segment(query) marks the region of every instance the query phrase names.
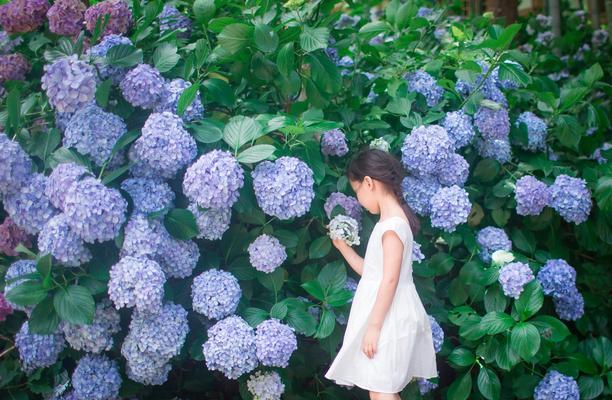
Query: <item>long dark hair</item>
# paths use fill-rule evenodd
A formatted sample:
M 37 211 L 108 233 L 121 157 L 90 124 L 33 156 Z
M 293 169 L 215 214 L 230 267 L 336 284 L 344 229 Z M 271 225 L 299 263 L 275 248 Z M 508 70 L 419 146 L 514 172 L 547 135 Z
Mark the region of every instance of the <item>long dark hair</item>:
M 382 150 L 369 148 L 359 152 L 351 161 L 347 169 L 347 176 L 349 180 L 360 182 L 367 176 L 382 182 L 393 195 L 397 198 L 408 220 L 414 237 L 420 231 L 420 223 L 419 219 L 412 209 L 405 201 L 402 191 L 401 184 L 406 173 L 399 160 L 391 154 Z

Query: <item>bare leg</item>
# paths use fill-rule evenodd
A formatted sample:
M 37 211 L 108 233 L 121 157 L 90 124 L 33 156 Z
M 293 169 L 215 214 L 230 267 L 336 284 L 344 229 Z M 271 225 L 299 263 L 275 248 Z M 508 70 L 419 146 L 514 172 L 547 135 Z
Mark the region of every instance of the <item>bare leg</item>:
M 370 396 L 370 400 L 401 400 L 401 398 L 398 393 L 383 393 L 370 391 L 369 394 Z

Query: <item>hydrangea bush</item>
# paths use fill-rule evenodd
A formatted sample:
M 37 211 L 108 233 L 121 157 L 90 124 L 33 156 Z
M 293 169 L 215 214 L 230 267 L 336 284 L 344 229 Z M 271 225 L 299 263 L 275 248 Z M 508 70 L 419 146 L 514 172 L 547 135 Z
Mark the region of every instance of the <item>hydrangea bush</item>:
M 412 275 L 429 320 L 440 377 L 414 380 L 403 390 L 402 398 L 489 399 L 590 399 L 610 397 L 609 279 L 612 190 L 610 163 L 610 41 L 605 27 L 593 26 L 583 11 L 564 8 L 561 37 L 554 36 L 552 19 L 545 15 L 520 16 L 518 24 L 506 25 L 491 14 L 470 18 L 463 16 L 459 2 L 389 1 L 334 2 L 328 1 L 249 2 L 200 0 L 175 2 L 11 0 L 0 6 L 0 398 L 88 399 L 227 398 L 260 399 L 353 398 L 356 394 L 323 378 L 342 341 L 359 278 L 331 244 L 334 237 L 346 240 L 363 257 L 377 217 L 361 207 L 345 174 L 347 163 L 360 149 L 377 148 L 396 156 L 405 168 L 400 194 L 421 219 L 412 254 Z

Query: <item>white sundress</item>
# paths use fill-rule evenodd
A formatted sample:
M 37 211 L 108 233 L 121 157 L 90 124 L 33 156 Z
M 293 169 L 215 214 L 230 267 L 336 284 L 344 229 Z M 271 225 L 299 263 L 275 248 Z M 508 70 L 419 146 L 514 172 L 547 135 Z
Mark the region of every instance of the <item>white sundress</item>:
M 377 223 L 372 231 L 366 250 L 363 272 L 354 295 L 342 346 L 325 375 L 327 379 L 334 380 L 337 384 L 351 387 L 355 385 L 366 390 L 384 393 L 400 393 L 414 377 L 431 378 L 438 376 L 437 371 L 436 359 L 430 322 L 412 279 L 412 258 L 413 236 L 408 222 L 403 217 L 393 216 Z M 375 355 L 371 360 L 362 352 L 362 343 L 370 313 L 375 303 L 379 286 L 383 276 L 383 259 L 382 236 L 386 230 L 394 230 L 400 238 L 404 246 L 400 275 L 394 299 L 383 322 Z

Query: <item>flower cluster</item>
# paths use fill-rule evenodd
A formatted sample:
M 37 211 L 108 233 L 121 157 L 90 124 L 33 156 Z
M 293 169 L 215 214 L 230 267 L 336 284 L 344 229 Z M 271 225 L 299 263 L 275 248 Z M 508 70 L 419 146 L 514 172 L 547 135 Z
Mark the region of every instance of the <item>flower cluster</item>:
M 192 292 L 191 294 L 193 310 L 205 316 L 210 319 L 221 319 L 234 313 L 242 295 L 242 291 L 236 277 L 229 272 L 217 269 L 211 269 L 206 271 L 194 278 L 191 288 Z
M 436 176 L 440 184 L 447 186 L 451 186 L 455 185 L 461 187 L 463 187 L 468 178 L 469 172 L 469 164 L 464 157 L 456 153 L 452 153 L 442 165 Z
M 16 192 L 10 193 L 4 196 L 3 200 L 5 209 L 15 224 L 31 235 L 38 234 L 48 221 L 59 212 L 55 209 L 44 194 L 47 180 L 46 176 L 40 173 L 35 173 L 29 179 L 22 183 L 23 186 Z
M 249 260 L 252 266 L 258 270 L 266 273 L 270 273 L 277 269 L 286 259 L 287 255 L 285 248 L 276 237 L 266 234 L 261 234 L 248 246 Z
M 112 82 L 117 85 L 123 80 L 129 69 L 126 67 L 111 65 L 106 65 L 104 58 L 112 47 L 119 45 L 132 45 L 131 39 L 120 35 L 110 34 L 103 37 L 101 41 L 88 49 L 88 55 L 92 58 L 98 69 L 101 79 L 111 79 Z
M 435 352 L 437 353 L 441 350 L 444 340 L 444 331 L 435 318 L 430 315 L 427 316 L 429 320 L 431 328 L 434 347 Z
M 545 150 L 546 146 L 547 126 L 543 120 L 530 111 L 527 111 L 520 114 L 516 121 L 517 128 L 521 124 L 525 124 L 528 137 L 528 142 L 525 148 L 530 151 Z
M 480 106 L 474 117 L 474 124 L 478 129 L 482 138 L 485 140 L 507 140 L 510 130 L 510 125 L 508 112 L 506 108 L 501 108 L 495 109 L 484 106 Z
M 430 214 L 431 208 L 431 199 L 441 187 L 440 183 L 433 177 L 427 177 L 419 179 L 407 175 L 403 180 L 401 186 L 404 199 L 416 213 L 422 216 L 426 216 Z
M 341 213 L 342 213 L 356 220 L 359 225 L 361 220 L 362 214 L 362 208 L 358 201 L 355 197 L 346 195 L 340 192 L 332 192 L 327 198 L 324 204 L 324 209 L 326 214 L 328 218 L 332 219 L 332 214 L 335 207 L 340 206 L 341 208 Z
M 28 155 L 16 141 L 12 141 L 4 132 L 0 132 L 0 147 L 2 150 L 0 153 L 0 193 L 5 195 L 11 192 L 18 192 L 25 182 L 29 180 L 32 174 L 32 161 Z
M 5 30 L 0 30 L 0 54 L 7 54 L 11 52 L 17 46 L 23 42 L 23 38 L 19 37 L 12 39 Z
M 32 243 L 27 233 L 16 225 L 10 217 L 6 217 L 4 221 L 0 226 L 0 253 L 4 253 L 5 255 L 14 257 L 20 254 L 14 250 L 17 245 L 22 244 L 27 248 L 31 247 Z
M 163 8 L 162 12 L 158 16 L 160 31 L 163 32 L 171 31 L 183 28 L 185 28 L 185 31 L 179 33 L 179 37 L 189 37 L 191 29 L 191 23 L 190 19 L 174 7 L 166 4 Z
M 13 53 L 15 54 L 0 55 L 0 84 L 7 80 L 24 80 L 27 73 L 31 70 L 31 65 L 23 55 L 18 53 Z
M 442 99 L 444 91 L 430 74 L 421 70 L 414 72 L 405 74 L 404 78 L 407 82 L 409 90 L 415 92 L 419 93 L 425 97 L 428 106 L 432 107 L 438 104 Z
M 110 279 L 108 283 L 108 293 L 109 297 L 114 303 L 117 309 L 124 307 L 136 307 L 137 310 L 154 314 L 159 312 L 162 306 L 162 301 L 164 293 L 164 285 L 166 278 L 158 263 L 152 260 L 145 258 L 138 258 L 130 256 L 125 256 L 117 263 L 112 266 L 110 272 Z
M 404 166 L 409 172 L 418 177 L 433 175 L 439 170 L 441 165 L 450 157 L 454 150 L 453 144 L 446 131 L 443 127 L 435 125 L 414 127 L 410 133 L 405 139 L 401 149 L 402 154 L 401 159 Z
M 254 400 L 280 400 L 286 386 L 283 384 L 280 376 L 276 371 L 264 372 L 258 370 L 247 379 L 247 388 L 252 395 Z
M 41 252 L 51 254 L 56 262 L 71 267 L 76 267 L 91 260 L 92 254 L 78 234 L 73 230 L 68 222 L 68 218 L 65 213 L 60 213 L 49 220 L 41 230 L 38 237 L 38 247 Z
M 337 128 L 324 132 L 321 137 L 321 149 L 322 153 L 326 155 L 337 156 L 342 156 L 347 154 L 349 150 L 345 135 L 343 131 Z
M 62 162 L 56 166 L 48 177 L 45 189 L 45 193 L 52 205 L 61 210 L 64 210 L 64 202 L 66 194 L 70 186 L 85 176 L 92 177 L 91 173 L 83 166 L 72 162 Z
M 563 374 L 555 370 L 550 370 L 538 384 L 535 388 L 533 396 L 535 400 L 550 400 L 555 399 L 572 400 L 576 400 L 580 399 L 579 387 L 576 381 L 571 377 Z
M 45 22 L 45 17 L 50 5 L 47 0 L 13 0 L 0 6 L 0 24 L 7 33 L 22 33 L 34 31 Z
M 420 394 L 424 395 L 437 388 L 438 384 L 429 381 L 429 380 L 421 378 L 417 378 L 416 380 L 418 385 Z
M 539 215 L 546 206 L 550 205 L 551 199 L 550 191 L 546 184 L 538 180 L 534 177 L 530 175 L 526 175 L 517 180 L 515 186 L 515 199 L 517 204 L 516 209 L 517 214 L 522 215 Z
M 92 32 L 94 31 L 98 18 L 103 22 L 108 13 L 108 21 L 105 28 L 102 32 L 102 36 L 113 34 L 125 34 L 129 29 L 132 23 L 132 14 L 125 0 L 105 0 L 92 6 L 87 9 L 84 16 L 86 28 Z
M 509 141 L 504 139 L 500 140 L 496 139 L 490 140 L 484 140 L 479 138 L 476 142 L 476 147 L 479 155 L 484 158 L 491 158 L 496 160 L 501 163 L 505 163 L 510 160 L 512 155 L 511 148 Z
M 77 55 L 70 55 L 59 59 L 52 63 L 44 66 L 44 74 L 41 79 L 41 86 L 45 91 L 49 99 L 49 103 L 59 112 L 74 112 L 93 101 L 96 90 L 97 80 L 95 68 L 87 63 L 78 59 Z
M 79 360 L 78 364 L 72 375 L 72 384 L 74 388 L 74 393 L 78 399 L 105 400 L 113 400 L 118 396 L 122 381 L 116 360 L 110 360 L 106 355 L 94 355 L 88 354 Z
M 59 331 L 50 334 L 44 335 L 30 333 L 29 328 L 29 322 L 27 319 L 22 325 L 15 337 L 15 346 L 18 350 L 22 368 L 27 374 L 31 374 L 35 369 L 47 367 L 53 364 L 57 361 L 59 355 L 65 347 L 65 340 Z
M 421 246 L 422 245 L 415 241 L 413 242 L 412 255 L 412 260 L 417 263 L 422 261 L 425 259 L 425 255 L 422 253 Z
M 390 148 L 390 144 L 383 138 L 375 138 L 377 139 L 373 139 L 369 144 L 369 147 L 374 149 L 378 149 L 387 152 L 389 152 Z
M 459 149 L 468 145 L 471 143 L 475 135 L 474 128 L 472 124 L 472 118 L 467 114 L 461 110 L 458 111 L 450 112 L 446 114 L 442 125 L 447 132 L 449 138 L 452 142 L 455 149 Z
M 332 240 L 337 239 L 343 240 L 350 246 L 360 244 L 359 230 L 359 226 L 356 220 L 351 217 L 340 214 L 332 218 L 328 226 L 328 234 Z
M 549 187 L 551 197 L 550 204 L 561 216 L 566 221 L 576 224 L 580 224 L 587 220 L 591 210 L 592 206 L 591 194 L 586 185 L 586 180 L 579 178 L 574 178 L 563 174 L 556 177 L 554 184 Z
M 173 113 L 178 113 L 178 102 L 185 89 L 190 87 L 191 83 L 179 78 L 177 78 L 165 83 L 164 90 L 164 94 L 159 103 L 155 107 L 155 112 L 169 111 Z M 190 105 L 186 107 L 182 117 L 184 121 L 189 122 L 203 118 L 204 110 L 199 93 L 197 93 L 196 96 Z
M 125 190 L 133 201 L 135 213 L 141 213 L 146 214 L 172 208 L 176 197 L 170 186 L 164 181 L 157 179 L 135 178 L 131 178 L 124 180 L 121 184 L 121 189 Z
M 453 186 L 441 188 L 436 193 L 431 199 L 431 212 L 430 216 L 432 226 L 443 230 L 447 232 L 453 232 L 459 224 L 466 223 L 472 207 L 467 192 L 463 189 L 454 184 Z
M 120 82 L 119 86 L 123 96 L 130 104 L 146 109 L 153 109 L 162 99 L 165 94 L 165 82 L 159 71 L 155 68 L 147 64 L 140 64 L 129 71 Z
M 259 207 L 267 214 L 284 220 L 301 216 L 308 212 L 315 196 L 313 172 L 307 164 L 297 158 L 290 156 L 282 156 L 273 162 L 267 160 L 260 163 L 256 166 L 252 173 L 254 191 Z
M 504 294 L 515 299 L 518 299 L 525 285 L 533 280 L 534 276 L 532 270 L 527 264 L 520 262 L 513 262 L 505 265 L 500 269 L 498 280 L 502 287 Z
M 204 210 L 199 207 L 194 203 L 192 203 L 186 208 L 194 214 L 197 224 L 199 232 L 197 236 L 199 238 L 204 238 L 210 240 L 216 240 L 221 239 L 224 233 L 229 229 L 231 217 L 231 208 L 226 208 L 216 209 L 212 208 Z
M 49 23 L 49 29 L 50 31 L 59 35 L 72 36 L 78 35 L 81 30 L 83 25 L 84 15 L 86 8 L 85 4 L 79 0 L 56 0 L 46 13 Z
M 584 300 L 576 286 L 576 270 L 565 261 L 561 259 L 549 259 L 538 273 L 537 278 L 540 283 L 545 294 L 553 296 L 553 300 L 557 314 L 564 320 L 575 320 L 581 317 L 584 312 Z
M 278 319 L 273 318 L 264 321 L 259 324 L 256 329 L 256 334 L 255 341 L 257 357 L 262 364 L 266 366 L 287 367 L 291 356 L 297 348 L 297 341 L 294 328 L 279 321 Z

